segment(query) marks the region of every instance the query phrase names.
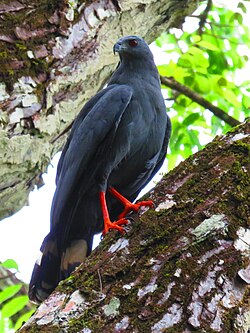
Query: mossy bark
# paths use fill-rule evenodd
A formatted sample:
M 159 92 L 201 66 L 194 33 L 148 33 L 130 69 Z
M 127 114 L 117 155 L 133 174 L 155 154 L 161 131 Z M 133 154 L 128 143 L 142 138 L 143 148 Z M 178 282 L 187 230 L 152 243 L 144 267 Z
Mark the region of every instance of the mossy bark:
M 0 161 L 0 219 L 13 214 L 25 204 L 29 193 L 36 184 L 40 184 L 41 180 L 38 175 L 45 170 L 51 158 L 61 147 L 65 139 L 65 131 L 70 125 L 86 101 L 102 87 L 117 64 L 117 59 L 112 53 L 113 44 L 121 35 L 137 34 L 152 42 L 162 32 L 173 26 L 180 26 L 186 15 L 191 13 L 198 6 L 198 1 L 188 0 L 116 0 L 87 1 L 77 0 L 70 1 L 42 0 L 18 1 L 2 0 L 0 6 Z
M 34 315 L 19 332 L 72 332 L 99 333 L 122 332 L 165 333 L 200 332 L 247 333 L 250 326 L 249 286 L 250 282 L 250 209 L 249 205 L 250 177 L 250 121 L 233 129 L 226 135 L 218 137 L 203 150 L 193 155 L 164 177 L 146 197 L 152 199 L 156 206 L 156 210 L 149 210 L 138 216 L 134 215 L 126 235 L 120 235 L 113 232 L 108 235 L 71 277 L 61 283 L 52 295 L 39 307 Z

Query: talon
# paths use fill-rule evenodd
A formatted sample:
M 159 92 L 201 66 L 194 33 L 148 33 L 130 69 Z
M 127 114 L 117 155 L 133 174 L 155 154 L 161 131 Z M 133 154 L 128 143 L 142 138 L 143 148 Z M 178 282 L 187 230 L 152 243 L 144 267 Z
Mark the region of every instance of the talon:
M 121 233 L 125 233 L 125 232 L 124 228 L 119 225 L 122 225 L 127 224 L 129 221 L 124 218 L 118 219 L 117 221 L 111 222 L 108 211 L 104 192 L 100 192 L 100 201 L 103 215 L 104 225 L 104 229 L 102 233 L 102 236 L 103 238 L 110 229 L 115 229 L 119 231 Z
M 143 206 L 153 208 L 154 206 L 154 205 L 153 201 L 150 200 L 146 201 L 142 201 L 135 204 L 132 203 L 124 197 L 117 191 L 113 188 L 111 187 L 109 190 L 111 194 L 115 197 L 124 205 L 124 209 L 122 213 L 120 214 L 118 218 L 120 219 L 125 217 L 126 215 L 132 211 L 136 212 Z
M 123 211 L 119 216 L 117 221 L 111 222 L 109 217 L 109 213 L 108 211 L 104 192 L 100 192 L 100 201 L 103 214 L 104 225 L 104 229 L 102 233 L 102 238 L 106 235 L 109 230 L 114 229 L 118 230 L 120 233 L 125 234 L 125 229 L 120 226 L 128 223 L 128 220 L 124 217 L 129 213 L 133 211 L 134 212 L 138 212 L 139 208 L 145 206 L 143 207 L 148 207 L 153 208 L 154 204 L 152 200 L 138 202 L 134 204 L 132 203 L 124 197 L 117 191 L 113 188 L 111 188 L 113 187 L 109 188 L 110 193 L 115 197 L 124 205 L 124 209 Z
M 116 221 L 112 222 L 108 219 L 104 220 L 104 229 L 102 233 L 103 238 L 106 234 L 108 232 L 112 229 L 116 229 L 117 230 L 121 233 L 124 234 L 125 232 L 124 228 L 119 225 L 121 225 L 128 224 L 128 220 L 124 219 L 126 218 L 122 218 Z
M 142 207 L 148 207 L 153 208 L 154 206 L 154 205 L 153 201 L 149 200 L 151 201 L 142 201 L 135 204 L 129 203 L 131 204 L 126 204 L 126 205 L 123 212 L 119 215 L 119 219 L 124 217 L 129 213 L 132 211 L 134 212 L 138 212 L 141 206 Z

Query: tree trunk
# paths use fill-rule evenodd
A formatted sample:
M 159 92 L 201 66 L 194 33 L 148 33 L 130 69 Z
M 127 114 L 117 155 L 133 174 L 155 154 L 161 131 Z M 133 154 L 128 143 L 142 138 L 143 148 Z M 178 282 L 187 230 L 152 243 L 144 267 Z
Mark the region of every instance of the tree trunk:
M 249 286 L 250 282 L 250 211 L 249 203 L 250 173 L 250 121 L 233 129 L 226 135 L 218 137 L 203 150 L 193 155 L 164 177 L 146 197 L 152 199 L 156 206 L 156 210 L 149 210 L 140 216 L 134 215 L 126 236 L 121 236 L 112 231 L 84 263 L 75 271 L 71 277 L 61 283 L 53 294 L 39 307 L 34 315 L 19 332 L 83 332 L 87 333 L 120 332 L 166 333 L 171 332 L 201 332 L 248 333 L 250 326 Z
M 29 193 L 35 184 L 40 185 L 42 181 L 39 175 L 44 172 L 52 156 L 60 149 L 65 138 L 65 133 L 86 101 L 104 85 L 117 63 L 117 59 L 112 53 L 112 47 L 120 36 L 132 34 L 140 35 L 150 42 L 170 27 L 180 26 L 186 15 L 191 13 L 198 6 L 198 1 L 188 0 L 133 0 L 70 1 L 42 0 L 37 5 L 37 0 L 2 0 L 0 6 L 0 125 L 0 219 L 13 214 L 25 204 Z

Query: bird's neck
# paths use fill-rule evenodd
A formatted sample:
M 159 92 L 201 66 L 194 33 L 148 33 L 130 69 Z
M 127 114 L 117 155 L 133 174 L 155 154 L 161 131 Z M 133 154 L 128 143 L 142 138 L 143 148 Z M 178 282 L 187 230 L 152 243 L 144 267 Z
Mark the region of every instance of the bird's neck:
M 109 83 L 110 84 L 118 83 L 122 84 L 134 79 L 138 79 L 149 80 L 156 85 L 160 85 L 159 80 L 159 74 L 157 69 L 154 63 L 153 59 L 144 59 L 140 58 L 136 59 L 134 58 L 132 59 L 127 57 L 120 60 L 120 64 L 116 70 L 113 74 Z

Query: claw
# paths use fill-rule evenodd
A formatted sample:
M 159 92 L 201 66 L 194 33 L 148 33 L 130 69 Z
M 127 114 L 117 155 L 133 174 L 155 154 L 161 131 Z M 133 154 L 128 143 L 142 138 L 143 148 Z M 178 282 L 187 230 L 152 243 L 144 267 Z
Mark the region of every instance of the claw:
M 108 211 L 104 192 L 100 192 L 100 201 L 103 215 L 104 225 L 104 229 L 102 233 L 102 238 L 106 235 L 109 230 L 114 229 L 118 230 L 120 233 L 124 234 L 125 230 L 121 225 L 128 224 L 128 220 L 124 217 L 129 213 L 133 211 L 134 212 L 138 212 L 139 208 L 145 206 L 143 207 L 148 207 L 153 208 L 154 204 L 152 200 L 146 201 L 142 201 L 135 204 L 132 203 L 124 197 L 117 191 L 113 188 L 111 187 L 109 190 L 111 194 L 119 200 L 124 206 L 124 210 L 119 216 L 117 221 L 111 222 L 109 217 L 109 213 Z
M 111 187 L 109 190 L 111 194 L 115 197 L 124 205 L 124 209 L 122 213 L 120 214 L 118 218 L 120 219 L 123 218 L 129 213 L 133 211 L 134 212 L 138 212 L 139 208 L 144 206 L 147 207 L 153 208 L 154 206 L 154 205 L 153 201 L 149 200 L 150 201 L 142 201 L 135 204 L 132 203 L 124 197 L 117 191 L 113 188 Z
M 126 204 L 124 209 L 122 213 L 120 214 L 118 218 L 120 219 L 125 217 L 126 215 L 132 211 L 134 212 L 138 212 L 141 206 L 142 207 L 148 207 L 153 208 L 154 206 L 153 201 L 142 201 L 135 204 L 131 203 L 129 205 L 128 203 Z
M 117 221 L 111 222 L 108 211 L 104 192 L 100 192 L 100 201 L 103 215 L 104 225 L 104 229 L 102 233 L 102 236 L 103 238 L 110 229 L 115 229 L 119 231 L 121 233 L 125 233 L 125 232 L 124 228 L 119 225 L 123 225 L 129 223 L 127 222 L 129 221 L 124 218 L 118 219 Z
M 126 218 L 122 218 L 116 221 L 112 222 L 111 223 L 110 219 L 105 219 L 104 222 L 104 229 L 102 233 L 103 238 L 106 234 L 108 232 L 112 229 L 116 229 L 117 230 L 121 233 L 124 234 L 125 232 L 124 228 L 119 225 L 124 225 L 128 223 L 128 220 L 124 219 Z

